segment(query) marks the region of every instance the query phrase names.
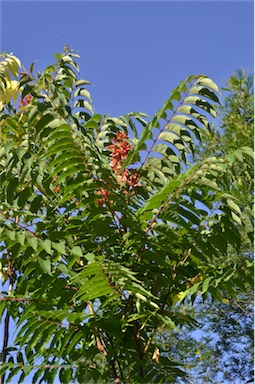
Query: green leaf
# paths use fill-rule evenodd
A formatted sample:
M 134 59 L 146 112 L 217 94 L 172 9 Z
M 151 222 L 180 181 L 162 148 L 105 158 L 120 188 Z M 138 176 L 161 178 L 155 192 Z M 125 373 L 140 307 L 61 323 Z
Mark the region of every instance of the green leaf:
M 51 275 L 51 262 L 50 258 L 46 258 L 46 259 L 39 257 L 38 256 L 38 261 L 40 266 L 43 271 L 44 272 L 49 275 Z
M 84 255 L 87 261 L 88 260 L 90 262 L 94 262 L 95 260 L 95 255 L 92 253 L 88 253 Z
M 230 208 L 234 210 L 234 211 L 240 215 L 241 215 L 241 211 L 239 206 L 231 199 L 227 199 L 227 203 Z
M 178 135 L 172 132 L 161 132 L 158 138 L 160 140 L 168 141 L 169 143 L 173 143 L 177 140 L 179 139 Z
M 74 347 L 75 348 L 77 345 L 82 340 L 83 336 L 83 333 L 79 331 L 76 334 L 72 335 L 72 338 L 70 343 L 67 348 L 67 354 L 70 354 Z
M 33 213 L 36 213 L 40 208 L 41 210 L 42 202 L 43 204 L 43 199 L 41 195 L 37 195 L 33 200 L 30 207 L 30 211 Z
M 43 128 L 47 126 L 50 122 L 54 120 L 54 115 L 50 113 L 47 114 L 43 116 L 42 117 L 37 124 L 35 128 L 38 133 L 42 128 Z
M 233 153 L 237 159 L 241 162 L 243 162 L 243 154 L 241 150 L 240 149 L 236 149 L 238 150 L 234 151 L 234 153 Z
M 191 88 L 189 92 L 191 94 L 196 94 L 204 96 L 213 101 L 219 104 L 220 103 L 218 98 L 216 94 L 207 88 L 199 86 L 195 86 Z
M 16 235 L 15 231 L 7 230 L 5 232 L 7 236 L 10 240 L 14 241 L 16 237 Z
M 80 80 L 77 80 L 75 84 L 77 88 L 78 87 L 84 85 L 88 85 L 92 84 L 88 81 L 83 79 L 78 79 Z
M 248 155 L 253 159 L 254 157 L 254 151 L 251 147 L 245 146 L 243 147 L 241 147 L 242 152 Z
M 61 241 L 58 243 L 52 243 L 53 248 L 54 248 L 61 254 L 65 254 L 66 251 L 65 246 L 65 241 Z
M 71 382 L 72 370 L 68 367 L 64 367 L 60 369 L 59 376 L 60 382 L 64 384 L 69 383 Z
M 189 96 L 184 99 L 184 103 L 187 104 L 193 104 L 200 108 L 209 113 L 214 117 L 216 117 L 216 111 L 214 107 L 208 102 L 205 100 L 204 100 L 197 96 Z
M 201 294 L 203 295 L 206 291 L 207 292 L 210 285 L 210 283 L 213 279 L 213 277 L 211 276 L 209 277 L 207 277 L 203 282 L 202 286 L 202 290 Z
M 49 157 L 62 152 L 68 150 L 73 147 L 73 142 L 68 131 L 67 135 L 65 132 L 64 135 L 59 135 L 59 139 L 61 140 L 61 145 L 57 139 L 57 137 L 55 143 L 51 145 L 49 149 L 45 155 L 45 157 Z
M 185 291 L 179 293 L 178 295 L 178 299 L 180 303 L 184 300 L 187 295 L 190 295 L 191 296 L 199 291 L 200 287 L 202 283 L 201 282 L 197 282 L 199 283 L 196 283 L 190 288 Z
M 64 169 L 60 175 L 59 175 L 57 180 L 59 184 L 65 179 L 69 176 L 72 175 L 72 176 L 76 175 L 80 172 L 83 171 L 84 173 L 84 164 L 81 163 L 81 164 L 74 165 L 70 167 L 69 166 L 67 170 Z M 55 172 L 56 174 L 56 171 Z
M 234 221 L 238 223 L 238 224 L 242 226 L 242 222 L 239 216 L 238 216 L 233 212 L 231 212 L 231 215 Z
M 81 162 L 81 160 L 78 152 L 74 150 L 70 149 L 70 145 L 68 150 L 64 152 L 58 156 L 50 163 L 50 167 L 52 168 L 57 165 L 61 164 L 68 161 L 72 158 L 74 158 L 80 162 Z
M 181 96 L 180 92 L 177 91 L 175 92 L 171 95 L 170 100 L 175 100 L 180 101 L 181 100 Z
M 78 257 L 82 257 L 83 255 L 83 253 L 80 247 L 78 246 L 73 246 L 75 247 L 71 248 L 71 250 L 70 250 L 73 255 Z
M 17 240 L 19 243 L 20 244 L 23 246 L 25 243 L 25 241 L 26 237 L 24 232 L 19 232 L 17 235 Z
M 90 104 L 86 101 L 82 99 L 80 99 L 74 103 L 74 108 L 85 108 L 93 114 L 93 110 Z
M 195 166 L 189 169 L 185 174 L 179 175 L 174 178 L 168 182 L 165 186 L 156 193 L 149 198 L 144 205 L 144 206 L 137 210 L 137 216 L 139 216 L 145 212 L 151 210 L 155 208 L 158 208 L 163 204 L 169 199 L 170 199 L 170 195 L 174 193 L 174 191 L 179 192 L 177 193 L 181 192 L 181 186 L 185 187 L 188 183 L 188 182 L 192 180 L 192 175 L 194 174 L 195 176 L 196 171 L 199 167 L 200 166 L 196 165 Z
M 198 184 L 201 185 L 208 187 L 212 190 L 219 191 L 220 189 L 217 183 L 216 182 L 212 180 L 202 176 L 202 177 L 199 178 Z
M 75 91 L 74 96 L 74 97 L 81 96 L 85 97 L 91 102 L 92 102 L 90 94 L 91 93 L 84 88 L 79 88 L 79 89 Z
M 47 239 L 46 240 L 40 241 L 40 244 L 45 251 L 49 254 L 51 254 L 51 241 Z
M 37 250 L 38 246 L 38 238 L 34 236 L 32 237 L 27 237 L 27 241 L 30 246 L 35 250 Z
M 55 119 L 51 121 L 51 122 L 47 124 L 49 128 L 55 129 L 58 128 L 58 130 L 62 130 L 66 127 L 67 130 L 69 127 L 69 131 L 70 131 L 70 127 L 63 118 L 53 118 Z M 52 133 L 51 137 L 51 139 L 53 135 Z
M 207 77 L 200 77 L 196 82 L 197 85 L 200 85 L 211 88 L 213 90 L 218 93 L 220 93 L 218 86 L 209 78 Z
M 69 276 L 70 272 L 69 274 L 69 268 L 71 268 L 68 263 L 68 267 L 64 264 L 63 263 L 59 263 L 57 267 L 60 272 L 68 276 Z

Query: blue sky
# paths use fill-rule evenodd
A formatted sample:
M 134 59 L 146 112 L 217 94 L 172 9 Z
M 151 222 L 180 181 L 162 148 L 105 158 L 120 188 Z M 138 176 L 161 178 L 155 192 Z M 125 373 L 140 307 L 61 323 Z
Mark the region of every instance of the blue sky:
M 96 112 L 117 116 L 132 111 L 147 112 L 150 116 L 160 107 L 173 88 L 190 74 L 203 73 L 213 78 L 219 86 L 238 68 L 253 70 L 253 1 L 245 1 L 108 1 L 13 1 L 7 0 L 1 2 L 1 51 L 13 52 L 28 68 L 32 61 L 37 61 L 36 68 L 40 70 L 54 61 L 53 53 L 62 52 L 66 44 L 78 51 L 81 57 L 80 63 L 81 76 L 91 81 L 93 85 L 91 92 Z

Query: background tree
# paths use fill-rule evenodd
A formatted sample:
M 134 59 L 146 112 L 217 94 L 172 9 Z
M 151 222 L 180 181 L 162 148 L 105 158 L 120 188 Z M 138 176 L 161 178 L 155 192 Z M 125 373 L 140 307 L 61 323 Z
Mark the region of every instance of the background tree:
M 239 227 L 244 227 L 241 210 L 235 197 L 231 192 L 233 180 L 231 171 L 242 155 L 244 163 L 253 154 L 251 149 L 245 146 L 219 158 L 209 157 L 194 165 L 188 163 L 188 153 L 194 153 L 195 139 L 203 141 L 203 132 L 210 129 L 208 115 L 215 119 L 218 88 L 214 82 L 204 75 L 192 76 L 181 82 L 151 120 L 145 114 L 132 113 L 116 118 L 93 113 L 90 95 L 87 89 L 89 82 L 79 78 L 78 55 L 66 47 L 64 54 L 55 54 L 57 62 L 40 73 L 34 74 L 32 65 L 29 72 L 24 69 L 18 74 L 20 64 L 18 58 L 3 53 L 0 68 L 1 135 L 3 144 L 1 152 L 1 268 L 2 280 L 9 288 L 1 294 L 1 315 L 5 322 L 5 331 L 1 368 L 2 382 L 18 374 L 20 383 L 31 372 L 35 373 L 31 382 L 53 382 L 57 374 L 63 383 L 74 381 L 81 382 L 163 382 L 176 383 L 178 379 L 189 380 L 183 364 L 171 357 L 159 341 L 158 336 L 162 330 L 179 329 L 194 321 L 182 304 L 187 299 L 194 301 L 198 296 L 223 301 L 222 291 L 235 298 L 237 287 L 246 289 L 245 282 L 252 277 L 252 263 L 248 259 L 225 261 L 230 248 L 238 253 L 241 243 Z M 10 316 L 15 321 L 17 333 L 15 341 L 8 345 L 8 324 Z M 14 101 L 20 96 L 19 105 Z
M 254 299 L 252 281 L 247 281 L 241 289 L 237 291 L 234 298 L 229 296 L 226 292 L 222 292 L 223 300 L 213 303 L 208 299 L 204 303 L 198 302 L 195 307 L 187 309 L 197 321 L 194 325 L 186 326 L 181 336 L 171 332 L 169 341 L 176 346 L 171 348 L 171 355 L 185 362 L 195 376 L 197 381 L 202 383 L 229 382 L 247 383 L 254 381 L 254 370 L 253 305 Z M 252 146 L 254 131 L 254 99 L 253 76 L 242 70 L 237 70 L 235 74 L 226 81 L 226 86 L 222 89 L 225 95 L 222 107 L 218 107 L 219 115 L 218 123 L 204 138 L 202 145 L 198 145 L 195 152 L 194 161 L 198 162 L 209 156 L 225 156 L 232 158 L 227 154 L 234 150 L 238 151 L 241 146 L 246 145 Z M 242 213 L 242 219 L 245 225 L 241 230 L 241 246 L 238 252 L 230 249 L 226 261 L 230 264 L 235 260 L 251 260 L 253 256 L 253 243 L 250 237 L 253 226 L 253 217 L 254 165 L 252 160 L 244 163 L 241 153 L 239 153 L 239 162 L 235 162 L 235 166 L 231 171 L 231 192 L 238 200 Z M 167 333 L 164 333 L 164 342 L 167 342 Z M 227 187 L 223 178 L 223 188 Z M 199 338 L 197 332 L 200 328 Z

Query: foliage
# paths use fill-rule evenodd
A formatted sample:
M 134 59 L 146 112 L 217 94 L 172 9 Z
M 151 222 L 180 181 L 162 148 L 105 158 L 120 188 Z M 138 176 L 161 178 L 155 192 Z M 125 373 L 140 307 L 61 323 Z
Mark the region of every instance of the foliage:
M 195 160 L 198 161 L 209 156 L 225 156 L 233 150 L 237 150 L 241 147 L 247 145 L 253 147 L 254 131 L 254 96 L 253 75 L 250 74 L 240 69 L 238 69 L 226 82 L 226 87 L 221 89 L 226 93 L 224 100 L 224 106 L 218 107 L 219 113 L 219 120 L 218 125 L 221 128 L 214 127 L 210 133 L 204 137 L 203 144 L 197 147 L 195 153 Z M 252 160 L 243 162 L 242 156 L 239 154 L 239 161 L 234 167 L 232 176 L 234 181 L 232 185 L 232 191 L 238 199 L 242 203 L 243 207 L 253 203 L 253 196 L 254 186 L 253 179 L 254 165 Z
M 34 74 L 33 64 L 28 72 L 24 69 L 19 74 L 15 64 L 20 62 L 12 55 L 4 55 L 0 68 L 1 90 L 1 136 L 3 143 L 1 151 L 1 274 L 3 282 L 9 285 L 8 292 L 1 293 L 1 317 L 11 316 L 16 323 L 16 339 L 10 347 L 4 346 L 1 373 L 9 381 L 18 373 L 20 382 L 31 372 L 35 373 L 31 382 L 44 381 L 52 384 L 57 374 L 61 382 L 152 382 L 175 382 L 179 379 L 189 381 L 183 365 L 159 349 L 156 334 L 163 329 L 180 329 L 193 321 L 189 314 L 183 314 L 183 302 L 190 297 L 192 302 L 200 295 L 204 300 L 209 295 L 215 300 L 222 300 L 222 291 L 235 298 L 237 287 L 242 290 L 245 281 L 252 280 L 252 263 L 248 260 L 224 261 L 229 249 L 239 250 L 240 244 L 240 228 L 245 226 L 237 199 L 231 193 L 231 171 L 241 159 L 245 164 L 254 153 L 247 145 L 221 158 L 210 157 L 194 165 L 188 163 L 189 154 L 194 154 L 195 140 L 202 141 L 205 131 L 211 130 L 209 121 L 216 116 L 216 105 L 218 101 L 218 86 L 205 75 L 191 76 L 181 82 L 151 120 L 143 113 L 133 112 L 118 118 L 94 114 L 87 80 L 79 79 L 78 55 L 67 47 L 64 53 L 55 55 L 57 62 L 49 66 L 41 73 Z M 16 90 L 8 86 L 7 77 L 18 83 L 19 102 L 16 106 Z
M 158 334 L 158 344 L 164 348 L 169 358 L 184 362 L 187 371 L 195 377 L 195 383 L 253 383 L 253 377 L 253 300 L 248 302 L 246 294 L 241 302 L 240 296 L 235 300 L 229 300 L 225 298 L 222 303 L 212 303 L 209 299 L 204 302 L 197 300 L 196 305 L 192 306 L 187 304 L 183 308 L 183 313 L 188 313 L 195 319 L 194 324 L 189 324 L 182 328 L 182 333 L 171 330 L 165 330 Z
M 165 344 L 171 342 L 171 355 L 183 361 L 195 375 L 197 383 L 213 383 L 218 382 L 231 383 L 236 382 L 240 383 L 253 382 L 254 378 L 253 369 L 254 365 L 253 356 L 254 346 L 253 329 L 253 311 L 254 293 L 250 282 L 244 282 L 244 286 L 233 299 L 226 292 L 223 301 L 212 303 L 209 298 L 202 304 L 197 303 L 194 308 L 187 307 L 197 321 L 194 326 L 184 327 L 181 337 L 173 332 L 162 335 Z M 228 156 L 229 151 L 239 149 L 241 145 L 251 145 L 253 140 L 254 122 L 253 76 L 241 70 L 237 70 L 227 81 L 227 88 L 223 88 L 227 93 L 223 101 L 223 106 L 218 107 L 220 119 L 217 125 L 204 139 L 202 145 L 198 145 L 195 154 L 196 161 L 200 161 L 208 156 Z M 253 186 L 254 165 L 252 161 L 243 162 L 239 161 L 235 166 L 231 175 L 232 182 L 231 187 L 231 193 L 238 199 L 244 223 L 253 224 L 253 209 L 252 211 L 254 184 Z M 237 253 L 233 248 L 228 253 L 226 260 L 229 264 L 242 259 L 250 260 L 253 256 L 253 243 L 247 234 L 250 229 L 245 226 L 240 228 L 241 246 Z
M 253 75 L 248 73 L 241 69 L 238 69 L 226 82 L 226 86 L 222 88 L 222 91 L 226 93 L 224 100 L 224 104 L 221 108 L 219 105 L 219 120 L 220 130 L 216 128 L 203 142 L 203 149 L 198 156 L 200 159 L 202 155 L 206 156 L 214 154 L 226 154 L 230 149 L 235 149 L 253 141 L 254 123 L 254 96 Z

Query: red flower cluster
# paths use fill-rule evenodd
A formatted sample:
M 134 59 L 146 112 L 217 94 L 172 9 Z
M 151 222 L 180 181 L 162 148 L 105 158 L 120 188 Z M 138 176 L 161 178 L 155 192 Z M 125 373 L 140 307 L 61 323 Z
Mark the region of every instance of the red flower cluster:
M 125 168 L 121 173 L 119 172 L 132 147 L 129 141 L 128 136 L 125 132 L 118 131 L 116 134 L 116 138 L 112 138 L 112 144 L 107 147 L 111 152 L 110 156 L 112 159 L 110 165 L 116 175 L 118 182 L 132 187 L 137 186 L 139 177 L 137 172 L 131 173 Z
M 118 131 L 116 134 L 116 138 L 111 139 L 112 144 L 111 144 L 106 148 L 111 151 L 110 156 L 112 160 L 111 160 L 110 164 L 116 176 L 118 183 L 124 186 L 133 187 L 137 186 L 139 181 L 139 176 L 138 172 L 131 173 L 129 170 L 125 169 L 121 172 L 120 171 L 123 165 L 124 161 L 127 157 L 132 147 L 129 141 L 128 136 L 125 132 Z M 97 201 L 100 206 L 105 203 L 108 199 L 109 191 L 102 188 L 97 193 L 103 197 Z
M 96 200 L 99 206 L 101 206 L 107 202 L 108 200 L 109 191 L 103 188 L 102 188 L 96 193 L 101 196 L 102 196 L 101 198 Z
M 55 194 L 56 193 L 59 193 L 60 189 L 60 187 L 58 184 L 54 189 Z
M 110 164 L 116 175 L 121 168 L 123 164 L 123 162 L 127 157 L 128 154 L 132 147 L 128 139 L 127 133 L 118 131 L 116 134 L 116 140 L 114 137 L 111 141 L 113 143 L 106 148 L 108 149 L 112 152 L 110 156 L 112 160 Z
M 30 95 L 27 95 L 22 99 L 19 101 L 19 108 L 22 107 L 26 106 L 31 103 L 31 102 L 33 98 L 33 96 L 29 94 Z

